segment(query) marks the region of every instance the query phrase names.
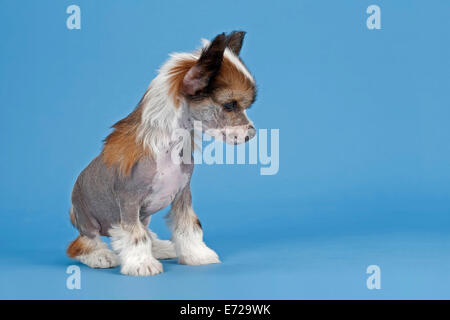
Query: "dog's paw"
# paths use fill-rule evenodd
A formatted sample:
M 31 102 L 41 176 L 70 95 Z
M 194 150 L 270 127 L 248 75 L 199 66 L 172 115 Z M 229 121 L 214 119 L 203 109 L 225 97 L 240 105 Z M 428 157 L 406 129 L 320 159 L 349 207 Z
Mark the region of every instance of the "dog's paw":
M 176 258 L 176 253 L 174 245 L 171 241 L 167 240 L 166 240 L 154 239 L 156 240 L 152 240 L 152 252 L 153 256 L 157 259 L 169 259 Z
M 77 259 L 81 262 L 87 265 L 92 268 L 111 268 L 116 267 L 119 263 L 119 258 L 115 253 L 108 249 L 99 249 L 93 251 L 88 254 L 78 256 Z
M 163 272 L 163 266 L 159 261 L 152 257 L 146 257 L 140 261 L 132 262 L 126 262 L 122 264 L 121 271 L 122 274 L 136 276 L 146 276 L 155 275 Z
M 221 263 L 218 256 L 216 252 L 209 248 L 203 243 L 197 244 L 184 248 L 183 252 L 180 253 L 178 262 L 181 264 L 192 265 L 197 265 L 214 264 Z

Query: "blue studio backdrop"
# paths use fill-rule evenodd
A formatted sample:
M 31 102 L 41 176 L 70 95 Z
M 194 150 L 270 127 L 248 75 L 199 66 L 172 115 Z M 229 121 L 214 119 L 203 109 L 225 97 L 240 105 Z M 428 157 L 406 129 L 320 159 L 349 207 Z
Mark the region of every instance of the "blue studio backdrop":
M 86 1 L 26 1 L 0 0 L 0 103 L 1 107 L 0 258 L 0 298 L 51 299 L 339 299 L 450 298 L 450 125 L 450 40 L 449 1 L 323 1 Z M 99 152 L 111 125 L 132 111 L 170 52 L 194 50 L 202 39 L 233 30 L 247 31 L 241 56 L 258 83 L 258 99 L 248 113 L 258 129 L 279 129 L 279 172 L 274 175 L 260 175 L 261 164 L 229 165 L 197 165 L 192 180 L 194 207 L 203 224 L 206 243 L 220 254 L 222 264 L 197 267 L 178 265 L 175 260 L 163 261 L 164 273 L 153 277 L 123 277 L 119 269 L 93 270 L 65 256 L 65 247 L 78 233 L 69 223 L 70 194 L 77 175 Z M 81 8 L 81 29 L 67 29 L 67 7 L 74 4 Z M 69 289 L 66 284 L 71 264 L 81 267 L 81 289 Z M 162 239 L 170 237 L 163 218 L 165 210 L 153 217 L 151 227 Z M 371 4 L 380 7 L 381 29 L 369 29 L 367 9 Z M 381 288 L 369 290 L 367 267 L 377 265 L 381 273 Z

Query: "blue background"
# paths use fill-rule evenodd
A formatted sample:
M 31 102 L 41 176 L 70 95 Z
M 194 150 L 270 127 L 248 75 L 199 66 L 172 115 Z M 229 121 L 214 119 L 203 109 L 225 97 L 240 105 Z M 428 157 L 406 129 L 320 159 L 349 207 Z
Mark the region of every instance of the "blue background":
M 78 299 L 83 298 L 218 299 L 336 299 L 449 298 L 450 238 L 450 82 L 449 1 L 443 1 L 132 1 L 1 1 L 0 6 L 0 63 L 1 145 L 0 176 L 0 298 Z M 197 267 L 177 265 L 175 260 L 164 261 L 165 273 L 154 277 L 137 278 L 120 275 L 119 269 L 93 270 L 65 257 L 65 247 L 77 234 L 68 221 L 71 188 L 79 172 L 101 151 L 101 140 L 110 132 L 109 127 L 133 109 L 170 51 L 190 51 L 199 45 L 201 37 L 210 38 L 221 32 L 235 29 L 248 31 L 241 55 L 259 84 L 259 97 L 249 114 L 258 128 L 280 128 L 280 170 L 276 176 L 260 176 L 258 165 L 197 165 L 192 182 L 194 206 L 203 224 L 206 242 L 220 254 L 223 264 Z M 81 6 L 82 30 L 66 29 L 66 7 L 72 3 Z M 373 3 L 381 7 L 382 30 L 366 29 L 366 8 Z M 81 266 L 81 290 L 66 289 L 66 268 L 73 263 Z M 381 266 L 381 290 L 366 289 L 366 267 L 372 264 Z M 163 220 L 163 213 L 156 214 L 151 227 L 163 238 L 170 237 Z

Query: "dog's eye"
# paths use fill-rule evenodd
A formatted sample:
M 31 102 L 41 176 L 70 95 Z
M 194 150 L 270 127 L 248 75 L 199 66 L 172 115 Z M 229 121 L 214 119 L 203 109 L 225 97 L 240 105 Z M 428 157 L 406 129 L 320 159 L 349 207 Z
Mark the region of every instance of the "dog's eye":
M 232 101 L 223 105 L 224 110 L 228 112 L 234 111 L 237 107 L 237 103 L 236 101 Z

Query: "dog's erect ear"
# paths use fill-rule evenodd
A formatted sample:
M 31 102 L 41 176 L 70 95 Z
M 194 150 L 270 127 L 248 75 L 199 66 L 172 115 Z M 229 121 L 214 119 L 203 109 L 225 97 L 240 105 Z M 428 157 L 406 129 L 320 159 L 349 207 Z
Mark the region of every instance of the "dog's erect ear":
M 246 32 L 244 31 L 233 31 L 228 35 L 227 40 L 228 44 L 227 45 L 230 50 L 236 55 L 238 56 L 241 50 Z
M 222 63 L 224 51 L 227 44 L 227 38 L 224 33 L 222 33 L 215 37 L 213 41 L 205 48 L 203 50 L 200 57 L 197 62 L 186 74 L 183 80 L 182 87 L 182 92 L 191 96 L 195 96 L 200 91 L 206 88 L 209 84 L 211 80 L 216 74 L 220 68 Z

